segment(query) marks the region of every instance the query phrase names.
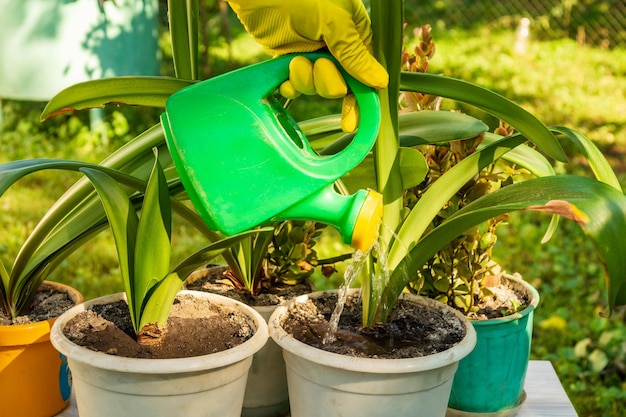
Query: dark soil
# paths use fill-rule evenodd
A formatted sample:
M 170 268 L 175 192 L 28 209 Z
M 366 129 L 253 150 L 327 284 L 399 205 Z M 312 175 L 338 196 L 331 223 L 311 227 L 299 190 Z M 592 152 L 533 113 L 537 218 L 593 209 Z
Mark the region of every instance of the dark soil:
M 133 330 L 127 304 L 123 301 L 107 304 L 94 305 L 91 310 L 84 311 L 69 321 L 64 328 L 64 335 L 75 343 L 89 349 L 113 355 L 136 358 L 160 359 L 199 356 L 222 351 L 241 344 L 252 337 L 255 331 L 252 321 L 245 315 L 225 306 L 221 306 L 190 295 L 180 295 L 175 301 L 167 323 L 165 335 L 161 346 L 144 346 L 137 343 Z
M 233 282 L 224 275 L 227 270 L 227 266 L 212 266 L 196 271 L 188 277 L 185 283 L 185 288 L 192 290 L 207 292 L 222 295 L 241 302 L 251 306 L 275 306 L 284 304 L 293 297 L 305 294 L 312 292 L 312 287 L 310 283 L 300 283 L 293 285 L 286 284 L 267 286 L 262 289 L 259 294 L 253 295 L 246 291 L 236 288 Z
M 43 282 L 36 294 L 30 307 L 30 312 L 28 315 L 18 316 L 13 320 L 8 316 L 0 309 L 0 325 L 15 325 L 26 324 L 43 321 L 59 316 L 70 308 L 75 305 L 74 301 L 66 291 L 59 290 L 53 286 Z
M 383 358 L 409 358 L 425 356 L 444 351 L 452 347 L 464 338 L 466 331 L 464 324 L 457 316 L 442 309 L 435 309 L 403 300 L 399 301 L 392 313 L 389 322 L 370 328 L 361 328 L 361 302 L 358 294 L 349 296 L 340 319 L 335 342 L 324 344 L 323 339 L 329 328 L 329 320 L 337 301 L 336 293 L 326 293 L 319 298 L 296 304 L 282 322 L 283 328 L 301 342 L 326 351 L 360 357 Z

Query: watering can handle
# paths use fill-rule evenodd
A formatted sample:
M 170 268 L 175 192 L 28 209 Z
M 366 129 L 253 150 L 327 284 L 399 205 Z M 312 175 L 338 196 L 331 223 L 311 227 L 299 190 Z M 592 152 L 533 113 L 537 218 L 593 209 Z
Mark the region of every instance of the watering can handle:
M 296 160 L 306 155 L 306 166 L 312 176 L 322 175 L 334 178 L 340 178 L 362 161 L 374 145 L 380 125 L 380 105 L 377 91 L 361 83 L 346 72 L 329 53 L 321 52 L 299 54 L 313 61 L 323 57 L 332 60 L 339 69 L 356 99 L 360 115 L 358 130 L 349 145 L 335 155 L 321 156 L 311 150 L 308 140 L 298 127 L 296 122 L 277 100 L 268 99 L 282 83 L 289 78 L 289 64 L 295 55 L 285 55 L 234 71 L 223 78 L 223 84 L 217 78 L 211 80 L 211 89 L 222 94 L 226 91 L 247 107 L 251 112 L 260 116 L 259 126 L 266 130 L 269 137 L 280 140 L 287 134 L 291 141 L 281 148 Z
M 331 54 L 324 52 L 313 52 L 315 53 L 300 54 L 313 62 L 317 59 L 324 57 L 331 60 L 341 72 L 357 101 L 360 115 L 358 129 L 354 137 L 347 147 L 336 154 L 322 157 L 312 151 L 308 158 L 312 168 L 311 174 L 322 172 L 332 177 L 340 178 L 362 161 L 371 149 L 375 142 L 378 134 L 380 123 L 380 107 L 378 94 L 376 90 L 361 83 L 345 71 Z M 287 120 L 279 117 L 278 120 L 283 126 L 288 132 L 292 126 L 296 130 L 295 135 L 301 136 L 304 144 L 308 147 L 308 141 L 303 133 L 298 129 L 295 120 L 281 107 L 275 111 L 283 112 Z M 284 68 L 274 74 L 280 73 L 286 76 L 279 81 L 278 86 L 289 77 L 289 64 L 293 56 L 288 56 L 271 59 L 267 65 L 274 62 Z M 293 137 L 294 133 L 289 133 L 295 141 L 299 140 Z

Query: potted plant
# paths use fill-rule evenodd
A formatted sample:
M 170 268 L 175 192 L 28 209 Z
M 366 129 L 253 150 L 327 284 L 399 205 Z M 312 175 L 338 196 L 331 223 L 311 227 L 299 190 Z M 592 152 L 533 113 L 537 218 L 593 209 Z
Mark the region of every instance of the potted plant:
M 81 179 L 57 200 L 28 238 L 14 265 L 25 268 L 28 283 L 48 272 L 68 255 L 88 239 L 104 229 L 108 225 L 108 220 L 97 195 L 89 190 L 90 183 L 85 179 Z M 145 177 L 145 152 L 155 139 L 150 131 L 138 137 L 135 141 L 117 151 L 108 159 L 101 164 L 91 164 L 78 161 L 47 159 L 38 159 L 15 161 L 0 165 L 0 184 L 2 193 L 17 180 L 31 173 L 47 169 L 60 169 L 78 171 L 82 169 L 90 169 L 107 174 L 124 186 L 124 191 L 134 206 L 139 207 L 143 199 L 146 186 Z M 198 215 L 177 199 L 172 198 L 171 204 L 174 211 L 201 232 L 215 240 L 219 240 L 219 236 L 208 229 Z M 171 197 L 180 194 L 181 187 L 175 178 L 168 182 L 166 190 Z M 61 379 L 65 406 L 70 394 L 69 378 Z M 201 267 L 208 259 L 199 258 L 193 267 Z M 14 267 L 11 274 L 13 284 L 19 269 Z M 54 372 L 54 381 L 58 381 L 59 370 Z M 160 157 L 159 160 L 168 163 L 168 157 Z M 230 245 L 237 243 L 243 237 L 233 240 Z M 269 229 L 260 229 L 259 232 L 266 233 Z M 32 289 L 30 285 L 22 288 Z M 63 370 L 68 366 L 65 361 Z M 185 274 L 192 270 L 186 269 Z M 127 155 L 134 155 L 135 159 Z
M 513 416 L 521 405 L 525 396 L 523 388 L 530 352 L 534 311 L 539 301 L 538 291 L 516 274 L 508 274 L 490 257 L 497 238 L 497 227 L 507 218 L 504 214 L 493 218 L 480 227 L 473 227 L 449 242 L 420 268 L 409 285 L 410 291 L 436 299 L 456 308 L 470 318 L 477 332 L 477 345 L 473 352 L 461 361 L 454 380 L 450 401 L 449 415 L 475 415 L 472 413 L 500 413 Z M 433 220 L 431 228 L 436 227 L 466 205 L 497 189 L 534 176 L 556 175 L 543 155 L 525 146 L 521 146 L 479 172 L 454 194 Z M 411 207 L 435 181 L 485 142 L 501 139 L 515 132 L 501 121 L 494 133 L 483 134 L 474 138 L 437 145 L 426 145 L 419 147 L 428 162 L 429 174 L 421 184 L 405 193 L 405 205 Z M 569 134 L 598 177 L 619 189 L 619 183 L 601 152 L 585 137 L 570 131 Z M 409 71 L 426 73 L 435 49 L 428 24 L 416 30 L 419 42 L 412 55 L 405 52 L 403 57 Z M 409 111 L 433 109 L 438 110 L 439 97 L 406 92 L 401 108 Z M 557 223 L 556 218 L 545 237 L 546 241 Z
M 497 228 L 508 216 L 499 216 L 491 219 L 481 227 L 474 227 L 450 241 L 419 269 L 407 288 L 412 292 L 433 298 L 457 309 L 469 317 L 477 333 L 477 344 L 471 354 L 461 360 L 452 386 L 448 415 L 473 415 L 472 413 L 504 413 L 514 416 L 525 398 L 524 385 L 532 338 L 533 313 L 539 302 L 539 295 L 536 289 L 518 276 L 506 274 L 491 256 L 497 237 Z M 490 192 L 514 182 L 516 178 L 529 177 L 530 171 L 504 158 L 482 170 L 456 193 L 433 220 L 431 227 L 435 227 L 464 206 Z M 486 136 L 482 134 L 477 137 L 438 145 L 426 145 L 419 147 L 427 162 L 429 173 L 421 184 L 405 192 L 405 205 L 410 208 L 437 179 L 481 145 Z M 435 44 L 432 38 L 430 24 L 414 30 L 418 43 L 411 53 L 403 50 L 403 63 L 408 71 L 427 73 L 429 64 L 435 52 Z M 441 98 L 427 94 L 404 93 L 400 102 L 401 111 L 439 110 Z M 504 122 L 493 132 L 501 138 L 514 133 Z M 534 158 L 542 160 L 539 153 Z
M 0 400 L 6 413 L 28 417 L 42 417 L 54 415 L 68 405 L 71 391 L 71 381 L 63 376 L 67 366 L 66 361 L 50 343 L 50 329 L 62 312 L 83 301 L 83 296 L 77 289 L 47 279 L 58 263 L 76 249 L 75 245 L 62 241 L 61 236 L 68 232 L 68 228 L 60 224 L 55 234 L 37 234 L 34 230 L 22 245 L 9 269 L 0 260 L 0 349 L 2 353 L 0 360 L 0 383 L 3 388 L 0 392 Z M 8 188 L 7 179 L 11 175 L 0 169 L 0 196 Z M 54 223 L 48 216 L 44 216 L 36 226 L 35 230 L 46 228 Z
M 496 229 L 506 216 L 498 216 L 488 221 L 486 225 L 472 228 L 452 240 L 442 248 L 417 271 L 408 288 L 412 292 L 436 299 L 457 309 L 469 317 L 477 333 L 477 345 L 471 354 L 461 360 L 453 383 L 449 405 L 453 409 L 448 413 L 479 412 L 501 412 L 515 413 L 522 404 L 524 396 L 524 380 L 529 359 L 532 334 L 533 313 L 539 302 L 539 295 L 536 289 L 518 276 L 507 275 L 490 256 L 497 239 Z M 512 176 L 526 170 L 516 168 L 505 161 L 499 161 L 498 167 L 488 167 L 456 193 L 433 221 L 433 228 L 465 205 L 487 193 L 513 181 Z M 482 137 L 452 143 L 448 146 L 430 146 L 423 150 L 431 168 L 426 180 L 415 191 L 418 195 L 427 190 L 429 185 L 462 158 L 464 149 L 473 148 Z
M 59 412 L 68 405 L 71 391 L 70 381 L 61 377 L 66 366 L 64 359 L 50 342 L 50 328 L 62 312 L 83 301 L 83 296 L 78 290 L 66 285 L 50 281 L 44 281 L 43 277 L 35 279 L 27 276 L 12 274 L 0 263 L 1 292 L 0 327 L 0 350 L 2 354 L 0 360 L 0 382 L 3 387 L 0 398 L 6 413 L 28 417 L 42 417 L 51 416 Z
M 170 271 L 171 200 L 164 173 L 156 159 L 146 187 L 140 218 L 136 215 L 134 204 L 117 181 L 101 170 L 86 167 L 81 170 L 94 185 L 101 199 L 115 239 L 126 293 L 102 297 L 80 305 L 66 312 L 53 327 L 51 341 L 67 358 L 73 376 L 78 408 L 80 414 L 116 416 L 126 412 L 135 415 L 174 414 L 236 416 L 240 415 L 246 379 L 253 353 L 262 348 L 267 338 L 266 324 L 262 317 L 248 306 L 220 296 L 194 292 L 179 292 L 184 278 L 191 272 L 221 253 L 245 234 L 218 241 L 200 250 Z M 229 332 L 241 334 L 239 343 L 231 349 L 228 341 L 204 354 L 189 358 L 186 350 L 166 356 L 173 359 L 153 359 L 115 356 L 122 345 L 109 345 L 104 352 L 97 352 L 82 346 L 88 338 L 88 331 L 73 330 L 72 324 L 82 312 L 100 311 L 95 323 L 101 323 L 106 310 L 116 301 L 124 300 L 137 344 L 148 348 L 147 357 L 156 357 L 158 348 L 166 345 L 166 340 L 175 329 L 167 320 L 178 293 L 178 304 L 182 304 L 181 297 L 188 295 L 201 298 L 200 304 L 213 304 L 220 310 L 210 313 L 212 322 L 222 321 L 220 326 L 235 326 Z M 190 340 L 179 339 L 173 344 L 178 347 L 190 344 Z M 96 324 L 87 328 L 96 327 L 103 332 L 102 324 Z M 177 325 L 191 320 L 191 315 L 186 318 Z M 234 317 L 240 317 L 238 322 L 230 324 Z M 228 405 L 224 405 L 224 396 L 229 397 Z M 163 380 L 170 380 L 170 384 L 162 384 Z
M 184 288 L 215 293 L 234 298 L 249 305 L 262 315 L 267 322 L 278 305 L 283 304 L 294 296 L 311 292 L 311 284 L 308 279 L 317 267 L 329 263 L 337 262 L 339 259 L 319 260 L 313 247 L 325 225 L 310 221 L 288 220 L 277 224 L 268 230 L 257 232 L 226 249 L 226 265 L 211 265 L 193 272 L 185 281 Z M 264 347 L 254 355 L 253 365 L 250 369 L 243 405 L 242 416 L 266 416 L 287 415 L 289 411 L 289 402 L 285 366 L 281 350 L 273 341 L 268 340 Z
M 377 175 L 376 187 L 383 192 L 385 204 L 381 246 L 386 255 L 371 259 L 367 267 L 367 278 L 361 281 L 364 329 L 386 321 L 392 306 L 417 272 L 446 244 L 473 227 L 514 210 L 537 210 L 559 215 L 577 221 L 596 243 L 607 267 L 609 308 L 626 302 L 623 279 L 624 263 L 618 256 L 619 228 L 624 226 L 625 201 L 624 196 L 610 168 L 582 136 L 566 128 L 548 128 L 520 107 L 501 96 L 461 80 L 423 73 L 401 72 L 399 68 L 399 29 L 402 25 L 400 2 L 372 2 L 372 18 L 379 61 L 386 63 L 390 76 L 390 88 L 380 93 L 384 120 L 369 170 Z M 402 194 L 411 182 L 406 180 L 402 157 L 409 154 L 402 146 L 413 146 L 474 137 L 478 134 L 463 136 L 451 124 L 441 125 L 442 121 L 453 116 L 424 112 L 398 115 L 396 106 L 399 90 L 450 98 L 478 107 L 500 118 L 515 128 L 518 132 L 504 136 L 485 134 L 485 143 L 436 180 L 409 211 L 404 208 Z M 532 152 L 534 157 L 525 166 L 539 177 L 519 182 L 482 196 L 433 228 L 432 223 L 441 210 L 467 182 L 474 178 L 487 166 L 505 157 L 522 159 Z M 565 157 L 555 134 L 572 139 L 590 159 L 597 179 L 569 176 L 555 176 L 544 158 L 525 145 L 528 139 L 549 156 L 562 161 Z M 281 317 L 270 320 L 270 333 L 279 342 L 292 343 L 292 339 L 279 331 Z M 440 122 L 421 126 L 427 133 L 406 124 L 420 120 L 429 120 Z M 353 171 L 345 182 L 363 180 L 359 173 Z M 437 128 L 451 135 L 445 139 L 434 137 Z M 325 402 L 317 398 L 316 413 L 332 412 L 318 408 Z M 303 410 L 296 415 L 308 415 Z
M 380 256 L 367 255 L 364 277 L 361 281 L 362 328 L 370 328 L 376 323 L 384 323 L 414 274 L 443 245 L 466 230 L 489 219 L 514 210 L 530 209 L 560 214 L 578 221 L 591 238 L 612 244 L 598 246 L 606 262 L 609 279 L 608 298 L 610 307 L 625 302 L 626 295 L 621 281 L 625 267 L 621 258 L 615 253 L 624 224 L 624 195 L 603 177 L 597 180 L 587 178 L 559 176 L 536 178 L 506 187 L 485 196 L 461 210 L 433 230 L 427 231 L 431 221 L 453 194 L 484 167 L 516 151 L 529 139 L 549 156 L 562 160 L 566 158 L 557 139 L 549 129 L 526 111 L 498 94 L 460 80 L 428 74 L 401 72 L 399 59 L 401 48 L 402 6 L 400 1 L 371 1 L 376 57 L 385 64 L 390 75 L 390 87 L 379 92 L 383 121 L 373 155 L 344 179 L 347 190 L 367 183 L 382 192 L 384 205 Z M 409 212 L 405 211 L 402 202 L 403 189 L 420 183 L 427 172 L 424 158 L 410 148 L 418 144 L 445 142 L 451 140 L 475 137 L 486 130 L 486 126 L 474 118 L 449 112 L 421 112 L 398 116 L 396 105 L 400 90 L 417 92 L 459 100 L 487 111 L 507 122 L 519 132 L 490 142 L 466 158 L 438 180 Z M 89 108 L 111 102 L 163 106 L 167 97 L 179 89 L 192 84 L 195 79 L 196 36 L 174 38 L 174 55 L 178 79 L 133 78 L 102 80 L 69 88 L 50 102 L 44 117 L 69 109 Z M 299 122 L 308 139 L 317 143 L 321 154 L 333 154 L 352 139 L 342 134 L 336 117 Z M 196 33 L 192 11 L 170 7 L 171 30 L 180 33 Z M 575 141 L 578 134 L 566 129 L 558 130 Z M 437 407 L 437 412 L 445 413 L 446 399 Z M 98 98 L 94 97 L 94 91 L 103 92 Z
M 534 310 L 539 303 L 539 295 L 536 289 L 518 275 L 514 276 L 506 273 L 490 256 L 497 239 L 497 228 L 507 217 L 499 216 L 489 220 L 485 225 L 474 227 L 453 239 L 442 248 L 417 271 L 408 288 L 412 292 L 436 299 L 457 309 L 470 318 L 477 334 L 477 345 L 471 354 L 461 360 L 452 387 L 448 415 L 462 415 L 474 413 L 502 413 L 515 414 L 523 402 L 525 376 L 530 354 Z M 434 219 L 431 227 L 435 227 L 451 215 L 470 202 L 502 186 L 513 183 L 513 176 L 529 176 L 529 171 L 514 165 L 504 159 L 482 171 L 457 192 Z M 453 142 L 448 145 L 430 145 L 421 149 L 429 163 L 430 170 L 426 180 L 413 190 L 418 197 L 440 176 L 466 156 L 465 151 L 474 148 L 484 139 L 482 135 L 476 138 Z M 506 129 L 501 125 L 498 130 Z M 407 195 L 414 195 L 408 190 Z

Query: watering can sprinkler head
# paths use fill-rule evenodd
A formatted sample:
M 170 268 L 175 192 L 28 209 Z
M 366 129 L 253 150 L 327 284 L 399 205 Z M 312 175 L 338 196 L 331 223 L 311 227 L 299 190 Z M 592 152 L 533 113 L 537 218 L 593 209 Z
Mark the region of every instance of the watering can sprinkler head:
M 382 222 L 383 208 L 383 199 L 381 194 L 372 190 L 368 190 L 368 193 L 356 220 L 352 236 L 351 246 L 362 252 L 368 251 L 378 239 L 380 227 Z

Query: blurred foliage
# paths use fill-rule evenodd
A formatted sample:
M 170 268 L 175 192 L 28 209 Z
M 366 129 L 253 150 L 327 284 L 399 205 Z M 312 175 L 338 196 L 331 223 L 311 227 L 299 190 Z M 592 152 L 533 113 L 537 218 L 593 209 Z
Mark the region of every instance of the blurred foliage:
M 576 39 L 578 42 L 606 48 L 614 47 L 626 42 L 626 3 L 620 0 L 500 0 L 495 7 L 494 2 L 486 0 L 405 0 L 406 19 L 410 21 L 416 19 L 428 22 L 442 31 L 473 31 L 485 29 L 514 31 L 522 18 L 529 18 L 535 38 L 542 40 L 552 40 L 566 38 Z
M 467 38 L 462 41 L 443 32 L 436 33 L 438 48 L 437 59 L 432 62 L 430 72 L 450 75 L 473 82 L 498 92 L 520 104 L 529 111 L 540 116 L 546 124 L 573 126 L 599 144 L 620 152 L 626 143 L 626 54 L 622 48 L 609 51 L 578 46 L 574 41 L 564 40 L 549 42 L 530 42 L 525 54 L 514 53 L 515 37 L 513 33 L 484 33 L 480 36 Z M 462 109 L 470 114 L 476 110 Z M 498 124 L 495 118 L 492 123 L 493 128 Z

